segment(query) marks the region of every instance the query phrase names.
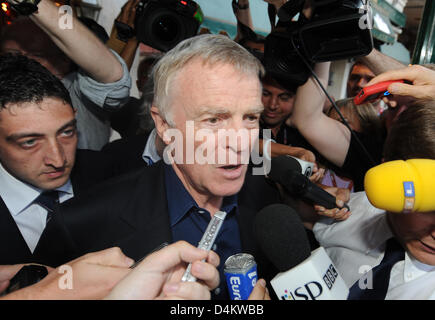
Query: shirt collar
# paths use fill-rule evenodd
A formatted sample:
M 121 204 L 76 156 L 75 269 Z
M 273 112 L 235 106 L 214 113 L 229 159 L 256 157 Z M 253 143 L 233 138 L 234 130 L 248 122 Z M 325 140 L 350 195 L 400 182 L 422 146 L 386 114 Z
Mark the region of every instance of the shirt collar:
M 0 195 L 9 211 L 14 217 L 24 211 L 28 206 L 32 204 L 37 197 L 42 193 L 42 190 L 19 180 L 13 176 L 0 164 Z M 55 190 L 60 191 L 66 195 L 73 195 L 73 187 L 69 179 L 68 182 Z
M 171 165 L 164 164 L 165 176 L 165 183 L 167 196 L 168 200 L 168 204 L 170 223 L 171 227 L 178 223 L 192 208 L 199 208 L 192 196 L 188 193 L 181 181 L 176 174 Z
M 407 252 L 406 252 L 405 256 L 404 273 L 403 272 L 404 279 L 402 279 L 406 282 L 413 280 L 428 273 L 428 272 L 432 272 L 435 271 L 435 266 L 425 264 L 417 260 Z
M 62 186 L 54 190 L 59 191 L 59 202 L 61 203 L 72 197 L 73 197 L 74 193 L 73 192 L 73 187 L 70 179 L 68 179 L 68 181 Z
M 196 202 L 184 186 L 172 167 L 164 163 L 166 195 L 167 193 L 170 223 L 171 227 L 178 223 L 185 215 L 189 213 L 192 208 L 200 209 Z M 222 210 L 229 213 L 237 207 L 237 194 L 230 196 L 224 197 L 221 209 Z
M 234 195 L 225 197 L 224 197 L 222 205 L 221 210 L 227 212 L 228 214 L 234 210 L 236 207 L 237 209 L 237 200 L 238 202 L 237 194 Z
M 158 153 L 157 151 L 155 142 L 157 133 L 155 127 L 151 132 L 147 140 L 147 142 L 144 151 L 142 155 L 143 160 L 149 165 L 150 165 L 157 162 L 162 159 L 161 158 Z

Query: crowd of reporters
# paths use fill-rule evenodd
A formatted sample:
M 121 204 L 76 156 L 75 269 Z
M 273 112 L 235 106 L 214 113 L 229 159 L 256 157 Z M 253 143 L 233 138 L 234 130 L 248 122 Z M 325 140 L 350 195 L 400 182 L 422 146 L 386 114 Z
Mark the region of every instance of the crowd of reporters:
M 257 261 L 260 278 L 249 299 L 270 299 L 268 284 L 278 270 L 264 256 L 252 232 L 256 213 L 268 205 L 279 202 L 287 203 L 299 213 L 311 250 L 324 246 L 355 299 L 364 299 L 351 291 L 360 278 L 357 267 L 381 265 L 389 239 L 396 239 L 406 252 L 401 265 L 385 276 L 391 282 L 381 299 L 435 299 L 435 208 L 428 212 L 394 213 L 375 208 L 368 200 L 364 190 L 364 178 L 367 171 L 383 162 L 413 159 L 435 159 L 435 73 L 432 66 L 406 66 L 374 49 L 370 54 L 357 58 L 349 74 L 347 97 L 336 102 L 339 110 L 335 109 L 312 76 L 301 86 L 270 73 L 251 52 L 264 50 L 264 41 L 253 32 L 248 0 L 233 1 L 233 10 L 240 24 L 234 41 L 226 35 L 205 34 L 185 40 L 167 53 L 151 48 L 139 64 L 137 86 L 141 95 L 139 99 L 129 96 L 132 87 L 130 71 L 140 41 L 132 34 L 128 39 L 117 36 L 119 29 L 115 28 L 109 38 L 94 22 L 74 20 L 74 29 L 67 31 L 57 28 L 57 6 L 48 0 L 40 0 L 37 11 L 2 28 L 0 42 L 0 225 L 0 291 L 7 292 L 2 299 L 229 299 L 222 266 L 228 256 L 245 251 L 252 253 Z M 202 171 L 200 165 L 184 166 L 163 164 L 165 148 L 169 143 L 163 132 L 171 128 L 186 129 L 180 123 L 192 119 L 209 129 L 226 128 L 271 129 L 271 141 L 260 134 L 260 147 L 269 144 L 271 157 L 289 155 L 315 164 L 309 180 L 336 196 L 336 206 L 331 209 L 302 201 L 265 177 L 252 175 L 252 167 L 238 163 L 216 169 L 219 174 Z M 214 249 L 208 252 L 195 248 L 213 213 L 221 209 L 230 213 Z M 387 80 L 408 80 L 388 86 L 390 97 L 357 106 L 352 99 L 362 88 Z M 11 286 L 21 268 L 45 264 L 46 276 L 35 284 L 14 291 Z M 128 0 L 117 19 L 118 23 L 133 27 L 138 0 Z M 314 65 L 314 71 L 324 85 L 328 84 L 330 61 Z M 62 287 L 65 264 L 72 269 L 73 288 Z M 197 282 L 182 282 L 181 278 L 189 262 Z M 278 10 L 286 1 L 264 0 Z M 110 142 L 110 132 L 115 129 L 122 139 Z M 174 243 L 154 252 L 155 247 L 167 240 Z M 189 105 L 201 104 L 203 114 Z M 344 115 L 345 125 L 338 111 Z

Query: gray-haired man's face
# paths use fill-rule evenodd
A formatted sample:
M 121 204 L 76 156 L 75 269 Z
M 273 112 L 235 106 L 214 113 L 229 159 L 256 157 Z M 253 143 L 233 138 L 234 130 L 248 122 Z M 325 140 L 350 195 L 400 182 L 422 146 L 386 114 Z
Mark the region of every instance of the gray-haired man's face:
M 183 161 L 175 165 L 175 169 L 184 184 L 191 193 L 220 197 L 235 194 L 242 188 L 247 167 L 247 162 L 242 161 L 243 155 L 247 154 L 249 159 L 249 151 L 258 138 L 259 118 L 263 108 L 261 100 L 261 85 L 257 75 L 245 75 L 229 64 L 219 64 L 211 66 L 195 60 L 188 63 L 174 78 L 170 90 L 171 115 L 176 129 L 183 135 L 183 141 L 174 149 L 183 150 Z M 227 143 L 227 139 L 219 139 L 219 133 L 235 133 L 244 132 L 248 134 L 243 137 L 237 135 L 235 144 Z M 200 163 L 197 158 L 205 153 L 207 158 L 213 160 L 206 163 Z M 189 156 L 193 161 L 190 165 L 188 160 Z M 192 126 L 192 136 L 188 133 Z

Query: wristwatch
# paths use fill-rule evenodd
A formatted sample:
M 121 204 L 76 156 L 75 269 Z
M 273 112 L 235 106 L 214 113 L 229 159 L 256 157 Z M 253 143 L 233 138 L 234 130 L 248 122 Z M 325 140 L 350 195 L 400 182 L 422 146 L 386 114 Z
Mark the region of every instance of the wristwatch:
M 27 16 L 32 14 L 38 10 L 38 4 L 39 4 L 41 0 L 22 0 L 18 3 L 11 3 L 11 7 L 17 12 L 21 15 L 25 15 Z
M 233 12 L 235 13 L 238 11 L 236 10 L 241 10 L 248 9 L 249 7 L 249 2 L 244 5 L 239 4 L 237 0 L 233 0 L 232 3 Z
M 117 32 L 117 38 L 122 41 L 124 42 L 128 42 L 128 40 L 134 38 L 136 35 L 134 28 L 125 23 L 115 20 L 115 25 Z

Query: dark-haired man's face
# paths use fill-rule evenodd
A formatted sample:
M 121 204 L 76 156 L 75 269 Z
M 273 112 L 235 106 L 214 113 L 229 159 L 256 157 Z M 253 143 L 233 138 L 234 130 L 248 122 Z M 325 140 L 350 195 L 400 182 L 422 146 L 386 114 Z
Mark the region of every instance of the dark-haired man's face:
M 263 83 L 262 102 L 264 106 L 264 110 L 261 117 L 265 124 L 272 129 L 280 126 L 291 114 L 293 109 L 294 101 L 294 94 L 288 91 L 281 87 L 275 86 L 267 83 Z
M 77 141 L 76 121 L 74 111 L 71 106 L 56 98 L 44 98 L 42 102 L 38 104 L 30 102 L 23 103 L 19 105 L 9 104 L 0 113 L 0 161 L 3 167 L 14 177 L 26 183 L 44 190 L 50 190 L 55 189 L 65 184 L 69 178 L 74 164 Z
M 367 84 L 371 80 L 375 77 L 375 74 L 367 67 L 363 65 L 358 64 L 353 67 L 352 71 L 349 76 L 347 84 L 347 97 L 355 97 Z
M 415 258 L 422 263 L 435 266 L 435 211 L 422 213 L 418 212 L 406 213 L 388 213 L 388 217 L 393 230 L 396 236 L 410 254 Z

